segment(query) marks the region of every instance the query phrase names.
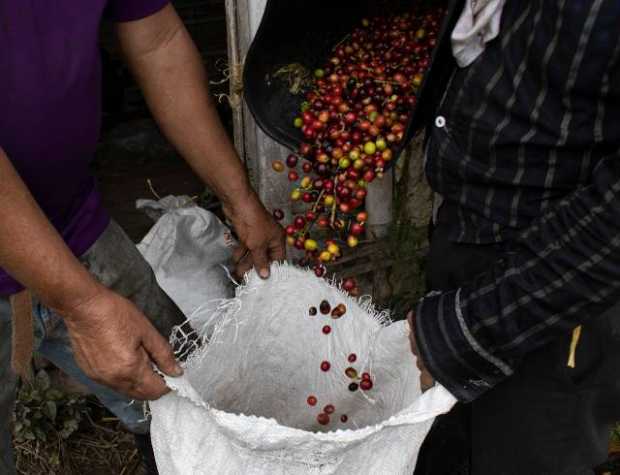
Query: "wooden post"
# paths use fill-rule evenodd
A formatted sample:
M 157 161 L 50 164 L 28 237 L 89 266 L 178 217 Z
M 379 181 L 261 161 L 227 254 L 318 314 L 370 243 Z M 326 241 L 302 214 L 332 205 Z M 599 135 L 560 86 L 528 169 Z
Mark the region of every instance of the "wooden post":
M 289 183 L 285 173 L 279 174 L 273 172 L 271 165 L 273 160 L 285 160 L 290 152 L 266 135 L 257 125 L 242 97 L 242 74 L 244 60 L 252 40 L 259 26 L 267 0 L 226 0 L 230 70 L 235 75 L 234 80 L 231 76 L 231 103 L 234 111 L 235 145 L 240 155 L 247 165 L 253 184 L 267 209 L 281 208 L 290 218 Z
M 383 178 L 374 180 L 368 187 L 368 193 L 366 199 L 366 209 L 368 213 L 368 218 L 367 229 L 370 236 L 374 239 L 382 238 L 387 236 L 392 219 L 392 204 L 393 194 L 394 172 L 392 167 L 390 170 L 384 174 Z

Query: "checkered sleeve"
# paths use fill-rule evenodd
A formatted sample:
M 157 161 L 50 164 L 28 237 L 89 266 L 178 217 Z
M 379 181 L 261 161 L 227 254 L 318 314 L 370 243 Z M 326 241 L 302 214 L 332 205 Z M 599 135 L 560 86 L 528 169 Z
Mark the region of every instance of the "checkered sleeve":
M 432 375 L 462 401 L 471 401 L 511 374 L 524 355 L 569 332 L 580 323 L 600 314 L 620 299 L 620 152 L 601 160 L 593 173 L 591 184 L 578 189 L 527 228 L 515 241 L 511 251 L 484 273 L 459 289 L 427 295 L 418 305 L 416 323 L 416 337 L 421 354 Z

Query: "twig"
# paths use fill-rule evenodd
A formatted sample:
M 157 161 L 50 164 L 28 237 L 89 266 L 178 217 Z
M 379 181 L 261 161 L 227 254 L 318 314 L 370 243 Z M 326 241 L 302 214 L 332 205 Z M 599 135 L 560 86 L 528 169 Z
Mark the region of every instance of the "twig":
M 150 178 L 147 178 L 147 184 L 151 192 L 155 197 L 156 199 L 161 200 L 161 199 L 160 195 L 156 192 L 152 184 L 152 182 Z

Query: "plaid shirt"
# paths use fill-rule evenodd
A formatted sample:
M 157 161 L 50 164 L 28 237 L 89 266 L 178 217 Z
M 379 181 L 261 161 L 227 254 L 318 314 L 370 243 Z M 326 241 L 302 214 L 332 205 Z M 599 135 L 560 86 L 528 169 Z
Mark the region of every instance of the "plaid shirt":
M 490 269 L 456 290 L 431 293 L 420 302 L 417 311 L 416 335 L 423 358 L 435 378 L 462 400 L 471 400 L 513 373 L 524 355 L 569 332 L 580 323 L 597 316 L 620 300 L 620 0 L 526 0 L 505 3 L 500 35 L 470 67 L 454 70 L 430 131 L 426 169 L 432 188 L 459 211 L 450 240 L 468 243 L 508 242 L 512 251 Z

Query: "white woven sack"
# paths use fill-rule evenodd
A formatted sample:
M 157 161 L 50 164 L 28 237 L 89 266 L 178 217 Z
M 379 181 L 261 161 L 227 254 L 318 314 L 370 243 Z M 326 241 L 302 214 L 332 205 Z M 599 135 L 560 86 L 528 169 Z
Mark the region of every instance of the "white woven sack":
M 209 342 L 195 351 L 186 362 L 184 377 L 166 379 L 173 392 L 150 404 L 152 416 L 151 435 L 159 472 L 164 475 L 228 474 L 232 475 L 317 474 L 411 474 L 422 442 L 435 416 L 448 411 L 456 401 L 444 387 L 438 386 L 420 395 L 419 374 L 409 347 L 407 322 L 390 323 L 386 315 L 377 313 L 368 300 L 355 300 L 311 272 L 286 265 L 273 265 L 271 279 L 262 280 L 253 272 L 247 276 L 245 285 L 237 289 L 236 298 L 221 301 L 215 312 L 216 327 L 204 330 L 211 335 Z M 348 387 L 352 381 L 344 372 L 349 367 L 371 374 L 374 385 L 369 391 L 350 391 Z M 346 305 L 346 313 L 338 320 L 318 312 L 314 317 L 309 314 L 310 307 L 318 307 L 324 299 L 333 307 L 340 303 Z M 328 426 L 318 425 L 317 416 L 328 403 L 336 407 Z M 314 407 L 306 401 L 311 394 L 319 400 Z M 323 360 L 331 363 L 329 371 L 320 370 Z M 358 357 L 353 364 L 347 360 L 352 352 Z M 321 329 L 328 324 L 332 331 L 325 335 Z M 340 419 L 344 413 L 349 418 L 345 424 Z M 173 339 L 184 339 L 184 335 L 177 334 Z
M 138 249 L 153 269 L 158 283 L 179 307 L 185 315 L 190 315 L 206 301 L 232 297 L 233 291 L 226 269 L 230 264 L 232 257 L 232 249 L 235 243 L 228 228 L 222 223 L 216 215 L 198 206 L 188 197 L 168 196 L 158 201 L 148 200 L 138 200 L 137 208 L 144 211 L 157 222 L 138 245 Z M 200 326 L 205 322 L 194 321 Z

